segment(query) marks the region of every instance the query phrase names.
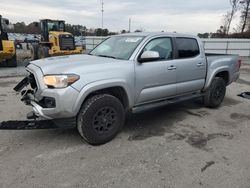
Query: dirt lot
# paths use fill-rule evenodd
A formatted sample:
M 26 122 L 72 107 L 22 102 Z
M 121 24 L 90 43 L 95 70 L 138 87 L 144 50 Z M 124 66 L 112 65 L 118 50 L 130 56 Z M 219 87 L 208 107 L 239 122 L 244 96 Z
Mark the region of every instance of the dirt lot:
M 0 130 L 0 187 L 4 188 L 29 187 L 109 187 L 147 187 L 196 188 L 200 187 L 211 188 L 250 188 L 250 100 L 244 99 L 237 96 L 240 92 L 250 91 L 250 65 L 246 65 L 241 68 L 241 79 L 237 82 L 228 87 L 226 98 L 222 106 L 218 109 L 208 109 L 195 102 L 187 102 L 183 104 L 173 105 L 143 113 L 129 116 L 126 124 L 123 130 L 116 139 L 105 145 L 97 147 L 91 146 L 83 142 L 75 129 L 29 130 Z M 7 78 L 1 77 L 0 82 L 0 121 L 19 120 L 25 119 L 26 113 L 31 109 L 21 104 L 19 96 L 12 91 L 13 87 L 22 77 L 11 77 Z

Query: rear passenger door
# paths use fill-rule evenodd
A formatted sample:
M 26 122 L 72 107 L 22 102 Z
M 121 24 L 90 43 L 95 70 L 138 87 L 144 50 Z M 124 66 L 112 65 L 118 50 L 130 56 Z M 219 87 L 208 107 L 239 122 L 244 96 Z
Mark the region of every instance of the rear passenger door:
M 177 84 L 176 83 L 177 91 L 177 95 L 179 95 L 191 92 L 200 90 L 204 87 L 206 74 L 206 60 L 204 56 L 204 52 L 202 52 L 201 47 L 196 38 L 191 38 L 177 37 L 176 39 L 175 37 L 175 42 L 177 54 L 176 64 L 176 68 Z

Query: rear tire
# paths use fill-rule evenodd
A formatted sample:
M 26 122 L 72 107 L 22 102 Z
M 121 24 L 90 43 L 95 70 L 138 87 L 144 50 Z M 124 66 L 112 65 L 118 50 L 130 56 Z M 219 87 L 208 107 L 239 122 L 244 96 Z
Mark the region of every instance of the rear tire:
M 104 144 L 108 142 L 114 138 L 119 132 L 123 126 L 125 119 L 125 111 L 123 106 L 119 99 L 111 95 L 105 94 L 100 94 L 92 97 L 87 100 L 83 105 L 77 117 L 77 127 L 80 134 L 84 139 L 87 142 L 92 145 L 99 145 Z
M 220 106 L 224 99 L 226 92 L 226 84 L 224 79 L 219 77 L 216 77 L 213 81 L 210 87 L 206 93 L 204 97 L 204 100 L 205 106 L 212 108 L 216 108 Z
M 40 46 L 38 49 L 38 57 L 39 59 L 43 59 L 49 57 L 49 48 L 45 46 Z
M 0 67 L 7 67 L 7 61 L 6 60 L 4 61 L 0 61 Z
M 9 67 L 17 67 L 17 63 L 16 54 L 10 59 L 6 60 L 6 66 Z
M 37 60 L 38 58 L 38 51 L 39 45 L 37 44 L 32 44 L 31 47 L 31 59 L 33 60 Z

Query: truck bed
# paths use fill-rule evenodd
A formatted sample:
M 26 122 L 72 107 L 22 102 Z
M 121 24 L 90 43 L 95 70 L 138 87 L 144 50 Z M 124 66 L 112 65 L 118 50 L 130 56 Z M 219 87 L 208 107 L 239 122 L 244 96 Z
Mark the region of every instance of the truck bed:
M 209 53 L 205 53 L 206 58 L 207 62 L 207 68 L 208 66 L 207 73 L 207 78 L 213 79 L 213 75 L 216 75 L 216 72 L 221 71 L 219 72 L 223 72 L 223 70 L 227 71 L 228 75 L 228 81 L 227 85 L 234 81 L 236 79 L 237 75 L 236 73 L 239 72 L 240 64 L 240 60 L 238 55 L 224 54 Z M 207 80 L 207 84 L 209 81 L 210 80 Z M 206 85 L 205 88 L 207 85 L 206 83 Z

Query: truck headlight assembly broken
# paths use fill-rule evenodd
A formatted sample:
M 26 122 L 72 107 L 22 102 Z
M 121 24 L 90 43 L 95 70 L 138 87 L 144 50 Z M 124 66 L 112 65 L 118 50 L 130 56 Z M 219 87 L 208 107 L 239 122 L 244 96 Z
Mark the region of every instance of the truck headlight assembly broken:
M 45 75 L 44 77 L 44 81 L 45 85 L 46 85 L 50 88 L 65 88 L 74 83 L 78 80 L 79 80 L 80 77 L 78 75 L 72 74 L 68 74 L 70 75 Z

